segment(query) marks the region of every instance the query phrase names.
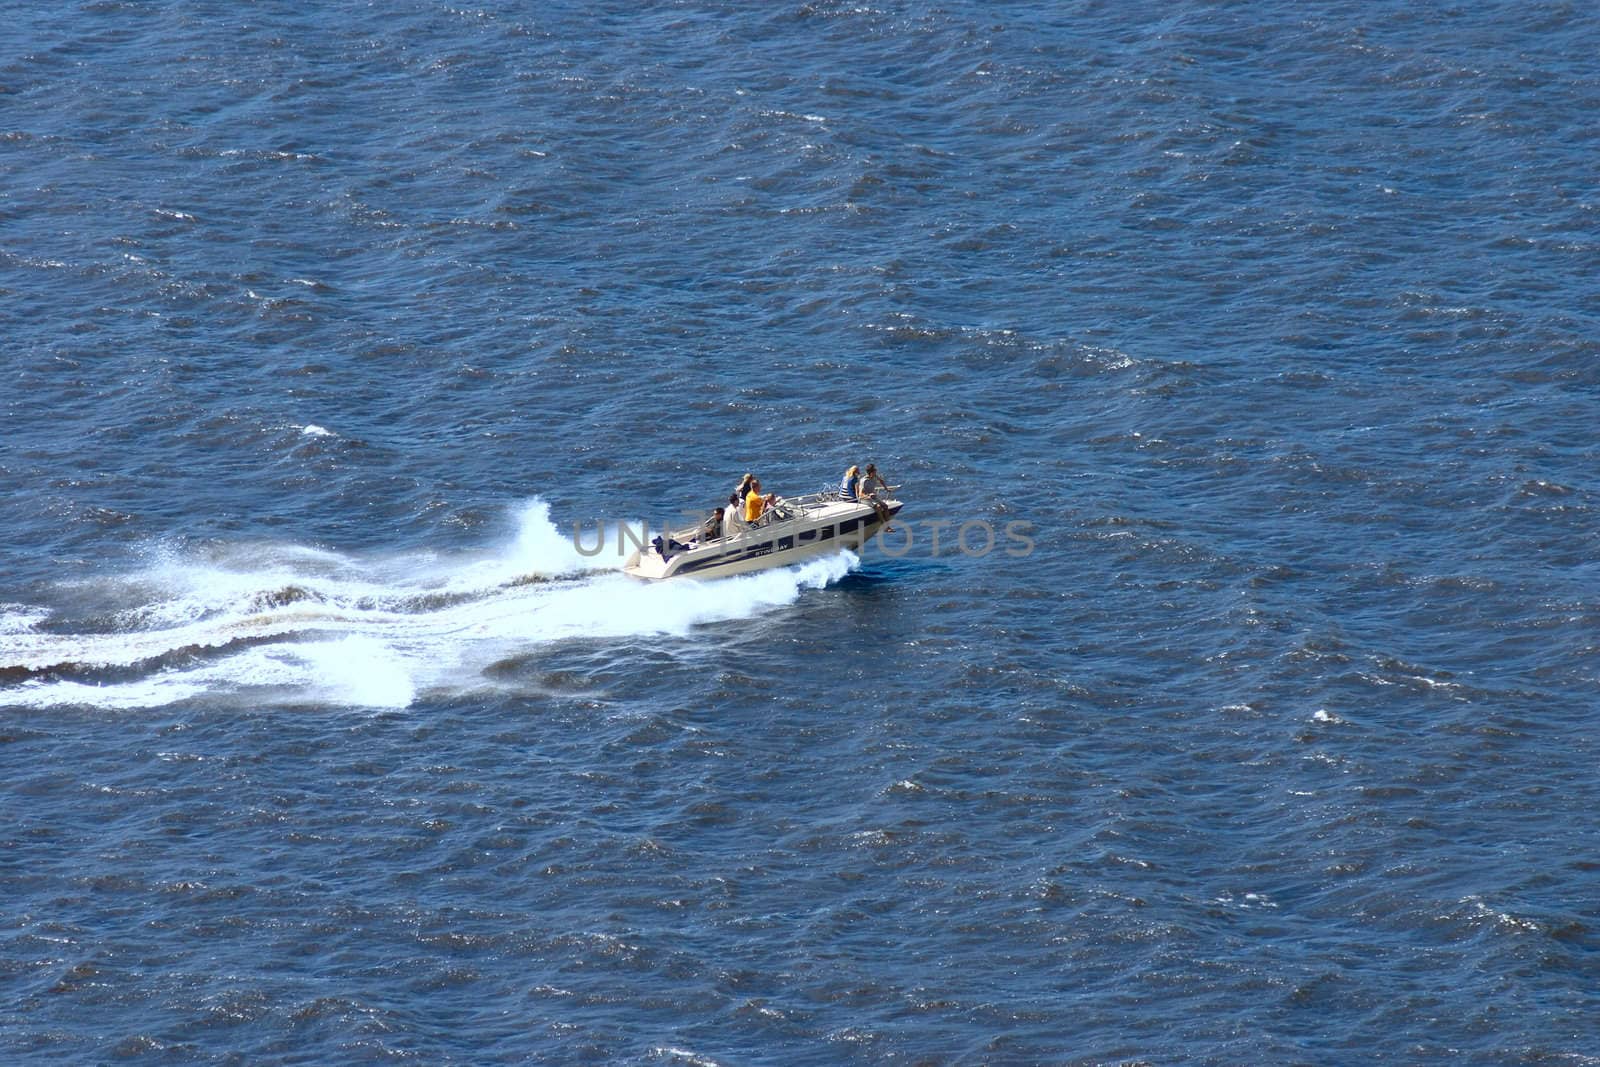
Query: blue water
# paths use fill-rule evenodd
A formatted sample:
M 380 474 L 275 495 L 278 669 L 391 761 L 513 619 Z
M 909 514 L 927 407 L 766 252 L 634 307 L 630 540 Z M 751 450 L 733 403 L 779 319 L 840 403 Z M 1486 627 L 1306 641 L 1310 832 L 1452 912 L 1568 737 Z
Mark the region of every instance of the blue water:
M 1600 1063 L 1600 197 L 1600 15 L 1585 4 L 1014 3 L 324 4 L 88 1 L 0 7 L 0 1063 L 1445 1063 Z M 716 504 L 745 470 L 792 496 L 872 458 L 900 485 L 910 541 L 726 582 L 637 584 L 569 537 Z

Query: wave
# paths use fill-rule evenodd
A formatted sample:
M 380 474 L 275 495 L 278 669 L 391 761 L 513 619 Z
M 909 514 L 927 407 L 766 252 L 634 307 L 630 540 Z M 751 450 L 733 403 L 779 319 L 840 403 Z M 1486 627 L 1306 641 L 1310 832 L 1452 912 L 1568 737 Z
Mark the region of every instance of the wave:
M 554 641 L 686 634 L 696 624 L 751 617 L 795 601 L 803 590 L 825 586 L 860 566 L 850 552 L 788 568 L 705 582 L 642 583 L 618 572 L 620 561 L 607 555 L 585 556 L 551 522 L 548 504 L 535 498 L 518 512 L 515 537 L 492 553 L 453 557 L 423 554 L 364 559 L 297 545 L 230 546 L 205 552 L 166 550 L 144 569 L 73 584 L 108 607 L 88 632 L 53 632 L 50 613 L 29 605 L 0 605 L 0 706 L 143 708 L 202 698 L 386 708 L 405 707 L 423 695 L 449 696 L 497 686 L 485 670 Z

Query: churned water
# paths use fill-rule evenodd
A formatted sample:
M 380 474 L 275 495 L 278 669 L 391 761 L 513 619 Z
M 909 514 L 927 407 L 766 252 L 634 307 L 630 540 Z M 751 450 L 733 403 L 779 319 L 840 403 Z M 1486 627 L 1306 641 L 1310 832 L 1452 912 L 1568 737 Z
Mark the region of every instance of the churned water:
M 91 1 L 0 6 L 0 652 L 0 1059 L 7 1063 L 1524 1063 L 1600 1063 L 1600 193 L 1600 15 L 1584 4 L 1001 3 L 326 4 Z M 884 545 L 724 582 L 640 584 L 617 572 L 615 541 L 638 523 L 716 504 L 745 470 L 793 496 L 872 458 L 901 489 L 906 511 Z

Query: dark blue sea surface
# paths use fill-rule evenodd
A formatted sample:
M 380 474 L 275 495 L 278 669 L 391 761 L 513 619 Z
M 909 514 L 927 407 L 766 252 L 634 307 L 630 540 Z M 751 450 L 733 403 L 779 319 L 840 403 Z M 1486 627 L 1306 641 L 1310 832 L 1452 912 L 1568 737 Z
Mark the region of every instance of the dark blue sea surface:
M 1600 10 L 1563 3 L 568 3 L 0 2 L 0 1063 L 1241 1064 L 1600 1064 Z M 718 504 L 745 470 L 793 496 L 872 458 L 901 489 L 900 529 L 855 554 L 723 581 L 643 584 L 617 572 L 620 528 Z M 610 552 L 578 553 L 572 526 L 605 531 Z

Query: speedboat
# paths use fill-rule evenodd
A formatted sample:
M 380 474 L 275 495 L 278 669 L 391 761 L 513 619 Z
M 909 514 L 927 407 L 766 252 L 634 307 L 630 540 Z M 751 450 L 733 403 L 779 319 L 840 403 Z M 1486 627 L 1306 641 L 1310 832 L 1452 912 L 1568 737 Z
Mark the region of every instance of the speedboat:
M 623 566 L 624 573 L 650 580 L 687 576 L 713 578 L 785 566 L 845 548 L 859 549 L 886 524 L 871 502 L 843 499 L 838 491 L 827 491 L 791 499 L 777 498 L 753 524 L 724 522 L 720 537 L 706 539 L 698 527 L 663 533 L 631 554 Z M 890 519 L 903 507 L 897 499 L 880 499 Z

